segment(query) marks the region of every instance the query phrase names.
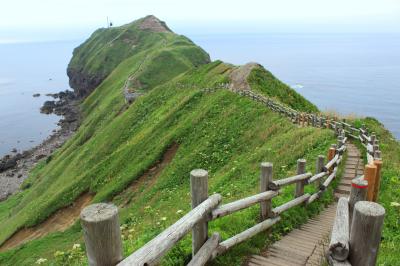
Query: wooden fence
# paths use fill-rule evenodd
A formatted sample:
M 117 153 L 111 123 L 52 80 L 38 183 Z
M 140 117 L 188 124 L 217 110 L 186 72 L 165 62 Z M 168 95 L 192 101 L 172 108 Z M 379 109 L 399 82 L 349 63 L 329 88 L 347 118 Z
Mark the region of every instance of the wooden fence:
M 367 164 L 364 169 L 364 175 L 356 178 L 352 180 L 350 196 L 349 199 L 343 197 L 339 199 L 338 205 L 330 242 L 328 256 L 328 263 L 332 266 L 374 266 L 376 263 L 383 226 L 383 222 L 385 214 L 385 210 L 380 204 L 376 203 L 378 198 L 382 164 L 381 154 L 375 134 L 369 135 L 364 125 L 359 131 L 359 136 L 354 138 L 359 139 L 366 149 Z
M 237 93 L 262 103 L 272 110 L 286 116 L 294 122 L 303 126 L 310 126 L 328 128 L 334 130 L 337 135 L 338 143 L 332 145 L 328 152 L 327 164 L 324 163 L 324 156 L 320 155 L 316 159 L 317 168 L 315 173 L 306 172 L 306 161 L 302 159 L 297 160 L 297 175 L 277 180 L 273 180 L 273 164 L 266 162 L 260 164 L 260 193 L 225 204 L 221 204 L 222 196 L 218 194 L 208 196 L 208 173 L 204 169 L 193 170 L 190 174 L 192 202 L 192 210 L 145 245 L 126 258 L 122 260 L 122 249 L 117 207 L 111 204 L 94 204 L 87 207 L 81 212 L 81 222 L 83 229 L 89 265 L 156 265 L 168 251 L 180 240 L 191 231 L 192 233 L 192 260 L 188 265 L 202 265 L 227 251 L 234 246 L 247 240 L 259 233 L 268 229 L 281 220 L 282 213 L 296 206 L 306 206 L 319 199 L 336 177 L 338 166 L 342 161 L 343 155 L 346 149 L 347 136 L 361 140 L 368 150 L 369 160 L 380 157 L 379 147 L 373 134 L 369 137 L 365 128 L 358 129 L 344 122 L 318 115 L 301 113 L 287 107 L 268 98 L 249 91 L 239 90 L 231 90 Z M 223 241 L 217 231 L 209 237 L 208 223 L 259 203 L 261 222 L 234 236 Z M 277 207 L 273 208 L 272 202 L 273 198 L 279 195 L 281 188 L 292 184 L 296 186 L 294 199 Z M 312 195 L 304 193 L 304 187 L 314 183 L 319 190 Z M 369 173 L 374 175 L 375 184 L 380 184 L 376 180 L 377 171 Z M 211 92 L 216 89 L 204 89 L 205 92 Z M 372 189 L 377 193 L 379 185 Z M 372 182 L 369 179 L 368 191 Z M 356 213 L 354 219 L 359 219 Z M 358 209 L 357 204 L 354 209 Z

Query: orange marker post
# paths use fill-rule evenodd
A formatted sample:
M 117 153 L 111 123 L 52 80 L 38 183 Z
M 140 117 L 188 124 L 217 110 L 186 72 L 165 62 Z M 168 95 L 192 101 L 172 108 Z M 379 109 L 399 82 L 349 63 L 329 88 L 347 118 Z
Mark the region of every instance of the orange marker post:
M 368 185 L 367 200 L 372 202 L 374 193 L 375 187 L 375 181 L 377 169 L 377 166 L 376 166 L 372 164 L 367 164 L 366 166 L 365 164 L 364 175 L 364 179 L 368 181 Z
M 334 158 L 336 151 L 336 149 L 332 147 L 328 150 L 328 157 L 327 155 L 328 162 L 330 161 Z M 330 169 L 326 169 L 329 171 L 330 174 L 332 171 L 332 167 Z
M 372 201 L 377 202 L 378 200 L 379 193 L 380 187 L 381 174 L 382 164 L 382 160 L 374 160 L 374 165 L 377 167 L 375 179 L 374 191 Z

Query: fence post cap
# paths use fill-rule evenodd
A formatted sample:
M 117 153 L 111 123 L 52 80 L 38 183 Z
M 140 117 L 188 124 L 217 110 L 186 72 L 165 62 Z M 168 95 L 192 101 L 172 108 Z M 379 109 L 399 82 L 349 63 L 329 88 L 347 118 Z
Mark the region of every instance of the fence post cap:
M 302 159 L 298 159 L 297 162 L 302 163 L 306 163 L 306 159 L 300 158 Z
M 81 211 L 80 218 L 85 221 L 88 222 L 98 222 L 107 220 L 113 217 L 117 214 L 118 214 L 118 208 L 114 204 L 108 203 L 96 203 L 98 204 L 93 204 L 86 207 Z
M 354 178 L 353 180 L 352 178 L 351 184 L 352 182 L 352 186 L 363 188 L 368 186 L 368 181 L 364 179 L 360 178 Z
M 209 174 L 208 173 L 206 170 L 202 169 L 195 169 L 191 171 L 190 174 L 191 176 L 196 177 L 205 177 Z
M 356 203 L 354 208 L 359 212 L 369 216 L 375 216 L 379 217 L 385 215 L 385 211 L 384 207 L 377 203 L 368 201 L 360 201 Z
M 271 167 L 274 165 L 270 162 L 262 162 L 261 165 L 261 167 Z
M 365 169 L 375 169 L 378 167 L 376 165 L 372 164 L 366 164 L 365 167 Z

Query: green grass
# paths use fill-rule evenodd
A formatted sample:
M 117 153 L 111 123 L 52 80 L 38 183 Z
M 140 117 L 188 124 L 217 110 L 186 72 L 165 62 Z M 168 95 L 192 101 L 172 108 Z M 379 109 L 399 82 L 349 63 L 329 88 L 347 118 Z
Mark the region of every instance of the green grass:
M 225 90 L 220 90 L 215 93 L 205 94 L 200 89 L 226 81 L 231 66 L 218 62 L 178 75 L 169 82 L 155 87 L 123 112 L 124 101 L 120 89 L 126 77 L 138 64 L 136 58 L 142 55 L 136 55 L 122 62 L 112 73 L 86 100 L 82 105 L 84 120 L 76 135 L 54 154 L 51 161 L 41 163 L 31 174 L 25 185 L 26 189 L 21 193 L 0 204 L 0 218 L 3 225 L 0 234 L 0 242 L 4 241 L 21 227 L 36 225 L 61 207 L 69 204 L 84 191 L 95 193 L 94 202 L 110 201 L 161 158 L 165 150 L 174 142 L 179 143 L 180 147 L 173 161 L 144 195 L 126 195 L 134 199 L 129 206 L 121 211 L 121 221 L 136 231 L 134 238 L 124 241 L 127 255 L 179 218 L 178 209 L 189 211 L 188 178 L 189 172 L 196 168 L 206 168 L 210 173 L 210 191 L 223 193 L 225 201 L 256 193 L 258 185 L 258 165 L 262 160 L 274 161 L 276 177 L 282 177 L 293 173 L 297 158 L 306 156 L 313 162 L 318 153 L 323 153 L 334 140 L 331 131 L 306 128 L 297 128 L 286 119 L 268 110 L 263 106 Z M 2 254 L 0 258 L 1 264 L 26 264 L 34 258 L 43 257 L 51 259 L 53 253 L 73 244 L 81 238 L 79 229 L 65 232 L 65 239 L 50 236 L 29 243 L 16 250 Z M 218 230 L 225 237 L 245 228 L 257 222 L 257 208 L 247 210 L 229 220 L 223 219 L 210 226 L 214 230 Z M 258 238 L 257 245 L 250 242 L 217 260 L 222 264 L 227 263 L 236 257 L 239 262 L 248 249 L 260 249 L 263 245 L 262 238 Z M 190 255 L 190 242 L 187 237 L 168 257 L 167 261 L 180 262 Z M 288 217 L 285 228 L 300 222 L 316 210 L 305 211 L 300 209 Z M 292 191 L 288 190 L 286 195 L 275 202 L 281 203 L 291 197 Z M 46 252 L 37 251 L 37 245 L 47 246 Z M 166 220 L 157 225 L 165 215 Z M 144 208 L 150 203 L 151 210 Z M 196 83 L 198 88 L 189 88 Z
M 382 160 L 383 162 L 379 196 L 378 203 L 382 204 L 386 211 L 382 239 L 379 252 L 378 261 L 378 265 L 390 266 L 399 265 L 400 255 L 400 248 L 398 244 L 400 241 L 400 207 L 392 203 L 400 203 L 400 144 L 384 126 L 375 119 L 371 118 L 367 118 L 359 121 L 358 124 L 365 123 L 367 127 L 371 132 L 375 132 L 380 143 L 380 149 L 382 153 Z
M 69 205 L 81 194 L 88 191 L 95 194 L 94 202 L 111 201 L 118 205 L 128 202 L 120 211 L 121 224 L 124 228 L 124 256 L 128 255 L 143 245 L 190 210 L 189 174 L 192 169 L 203 168 L 209 171 L 209 192 L 222 194 L 224 203 L 257 193 L 259 185 L 259 165 L 263 160 L 274 163 L 274 179 L 284 178 L 295 173 L 297 158 L 307 158 L 307 171 L 313 171 L 317 156 L 326 152 L 331 143 L 336 141 L 330 129 L 298 128 L 285 118 L 246 98 L 222 89 L 212 93 L 205 93 L 201 89 L 214 87 L 218 84 L 227 82 L 233 66 L 219 61 L 206 64 L 208 56 L 185 37 L 169 33 L 153 33 L 136 30 L 137 24 L 133 23 L 120 28 L 102 29 L 95 32 L 91 38 L 75 51 L 71 64 L 89 73 L 102 73 L 107 77 L 81 105 L 83 120 L 79 129 L 71 139 L 52 155 L 52 159 L 39 163 L 24 183 L 24 189 L 0 204 L 0 244 L 21 228 L 38 224 L 62 207 Z M 83 244 L 81 226 L 77 223 L 64 232 L 53 233 L 43 238 L 31 241 L 17 248 L 0 254 L 0 265 L 32 265 L 40 258 L 47 258 L 46 265 L 86 265 L 84 250 L 72 248 L 75 243 Z M 388 261 L 395 261 L 398 209 L 390 207 L 390 202 L 398 199 L 399 193 L 390 189 L 398 186 L 398 145 L 374 120 L 367 120 L 376 130 L 381 141 L 385 162 L 381 198 L 388 210 L 381 253 L 388 256 Z M 240 265 L 247 255 L 258 252 L 268 244 L 317 213 L 332 200 L 332 193 L 325 193 L 324 197 L 307 208 L 301 206 L 284 213 L 282 221 L 275 226 L 270 235 L 261 234 L 237 246 L 214 261 L 214 265 Z M 262 68 L 256 68 L 251 74 L 248 81 L 253 89 L 302 111 L 317 111 L 316 107 Z M 216 231 L 225 239 L 258 223 L 258 206 L 250 208 L 210 223 L 210 233 Z M 180 145 L 175 156 L 156 179 L 140 183 L 135 190 L 127 188 L 160 160 L 172 144 Z M 163 265 L 182 265 L 190 259 L 191 249 L 190 234 L 164 257 Z M 146 93 L 127 108 L 122 93 L 122 88 L 128 77 L 133 75 L 136 77 L 138 89 Z M 276 206 L 293 199 L 294 187 L 290 185 L 272 202 Z M 137 44 L 132 52 L 124 46 L 126 38 Z M 314 192 L 313 186 L 307 186 L 306 192 Z M 111 40 L 115 40 L 115 45 L 109 45 Z
M 144 72 L 141 76 L 134 89 L 148 89 L 164 78 L 164 82 L 171 77 L 169 72 L 182 72 L 192 67 L 196 67 L 206 63 L 211 62 L 209 56 L 204 50 L 197 46 L 189 39 L 171 32 L 155 32 L 147 30 L 139 30 L 139 26 L 144 18 L 119 27 L 103 28 L 96 31 L 82 44 L 73 50 L 73 56 L 68 66 L 68 71 L 73 71 L 85 76 L 89 80 L 104 80 L 117 66 L 128 58 L 141 54 L 142 56 L 135 59 L 142 65 L 139 71 Z
M 304 98 L 304 97 L 276 78 L 268 71 L 262 67 L 255 67 L 251 72 L 248 78 L 248 81 L 254 91 L 257 91 L 282 103 L 283 103 L 292 108 L 299 111 L 314 113 L 318 112 L 318 108 L 313 104 Z

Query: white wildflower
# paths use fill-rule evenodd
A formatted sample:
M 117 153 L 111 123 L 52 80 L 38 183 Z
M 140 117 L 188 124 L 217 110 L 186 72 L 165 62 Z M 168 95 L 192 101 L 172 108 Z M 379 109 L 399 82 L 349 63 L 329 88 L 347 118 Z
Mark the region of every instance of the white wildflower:
M 73 247 L 74 250 L 82 248 L 81 247 L 81 245 L 79 244 L 74 244 Z
M 37 264 L 39 265 L 44 263 L 48 260 L 44 258 L 43 258 L 39 258 L 36 262 L 36 264 Z
M 395 207 L 400 207 L 400 203 L 396 202 L 391 202 L 390 206 Z

